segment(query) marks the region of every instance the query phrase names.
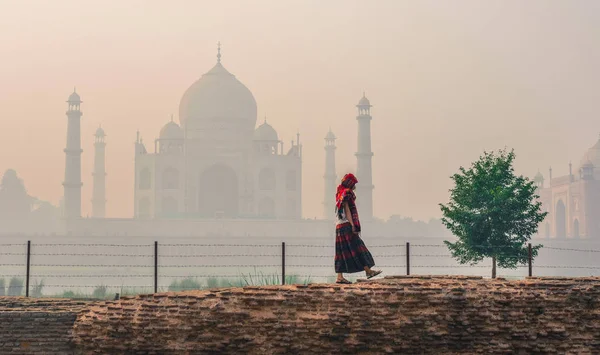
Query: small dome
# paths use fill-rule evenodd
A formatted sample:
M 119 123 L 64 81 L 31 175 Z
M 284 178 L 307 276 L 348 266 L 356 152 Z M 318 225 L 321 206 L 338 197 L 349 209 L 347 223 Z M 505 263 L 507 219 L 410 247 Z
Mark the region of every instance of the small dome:
M 96 131 L 95 136 L 98 137 L 106 137 L 105 132 L 102 127 L 99 127 Z
M 358 106 L 371 106 L 370 101 L 366 97 L 364 93 L 363 96 L 360 100 L 358 104 Z
M 582 167 L 587 163 L 589 163 L 596 167 L 600 167 L 600 138 L 596 143 L 595 145 L 588 149 L 586 153 L 584 155 L 581 160 L 581 167 Z
M 542 174 L 538 170 L 538 173 L 536 174 L 534 178 L 534 182 L 543 182 L 544 180 L 544 178 Z
M 168 139 L 170 140 L 183 139 L 183 132 L 180 126 L 176 123 L 172 121 L 170 121 L 161 129 L 159 137 L 161 139 Z
M 335 140 L 336 138 L 336 137 L 332 131 L 331 132 L 331 128 L 324 139 L 331 140 Z
M 17 172 L 13 169 L 7 169 L 4 174 L 3 177 L 3 179 L 18 179 L 18 177 Z
M 274 128 L 270 125 L 266 121 L 258 127 L 256 129 L 254 133 L 254 140 L 257 141 L 278 141 L 278 135 Z
M 76 103 L 80 103 L 81 101 L 80 97 L 75 91 L 69 96 L 68 101 L 69 102 Z
M 594 168 L 594 164 L 589 160 L 588 160 L 581 166 L 582 170 L 584 168 L 592 169 Z

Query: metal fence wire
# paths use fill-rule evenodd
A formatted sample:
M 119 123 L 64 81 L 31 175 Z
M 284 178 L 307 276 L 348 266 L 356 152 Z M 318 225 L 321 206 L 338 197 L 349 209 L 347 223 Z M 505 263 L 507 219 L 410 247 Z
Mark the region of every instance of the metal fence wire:
M 35 243 L 24 243 L 0 244 L 0 295 L 20 295 L 42 297 L 42 290 L 51 291 L 55 295 L 79 294 L 86 295 L 93 289 L 94 296 L 105 296 L 115 291 L 122 294 L 148 293 L 169 290 L 184 290 L 210 287 L 323 282 L 331 282 L 335 279 L 334 262 L 334 245 L 316 244 L 243 244 L 161 243 L 137 244 Z M 482 276 L 488 275 L 491 270 L 489 259 L 474 265 L 460 263 L 455 260 L 445 244 L 413 244 L 408 243 L 375 245 L 369 246 L 378 266 L 389 275 L 433 274 L 467 274 Z M 504 277 L 532 277 L 535 269 L 537 276 L 595 276 L 600 270 L 600 264 L 597 257 L 600 250 L 550 247 L 541 248 L 534 264 L 532 245 L 527 244 L 528 258 L 514 258 L 520 261 L 515 269 L 502 269 Z

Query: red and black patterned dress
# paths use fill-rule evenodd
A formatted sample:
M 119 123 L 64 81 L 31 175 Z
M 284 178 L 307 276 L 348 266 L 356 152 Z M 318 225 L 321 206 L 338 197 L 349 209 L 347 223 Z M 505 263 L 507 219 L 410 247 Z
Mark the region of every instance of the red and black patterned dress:
M 336 242 L 335 269 L 336 273 L 351 273 L 362 272 L 366 266 L 371 268 L 375 265 L 374 260 L 371 254 L 360 237 L 361 228 L 355 201 L 356 197 L 352 189 L 358 180 L 351 174 L 347 174 L 338 188 L 336 196 Z M 344 208 L 344 204 L 348 204 L 351 216 L 347 216 Z M 356 231 L 353 232 L 349 218 L 351 219 Z

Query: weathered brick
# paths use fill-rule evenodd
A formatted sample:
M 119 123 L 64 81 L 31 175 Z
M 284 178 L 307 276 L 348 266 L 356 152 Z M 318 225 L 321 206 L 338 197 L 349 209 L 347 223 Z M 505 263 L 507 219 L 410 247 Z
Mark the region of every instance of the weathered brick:
M 149 295 L 123 298 L 119 301 L 91 302 L 0 297 L 0 353 L 28 353 L 88 354 L 107 353 L 162 354 L 192 353 L 197 354 L 226 353 L 268 354 L 361 353 L 440 353 L 457 354 L 486 353 L 572 353 L 591 354 L 600 353 L 600 278 L 531 278 L 524 281 L 488 280 L 477 277 L 462 277 L 410 276 L 371 280 L 349 286 L 327 285 L 254 287 Z

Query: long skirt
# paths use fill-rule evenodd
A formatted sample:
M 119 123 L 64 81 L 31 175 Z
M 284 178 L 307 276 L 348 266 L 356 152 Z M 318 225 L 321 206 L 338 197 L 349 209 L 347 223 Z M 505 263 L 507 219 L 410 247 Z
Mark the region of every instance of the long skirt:
M 355 273 L 363 271 L 365 266 L 372 267 L 375 265 L 373 258 L 371 254 L 358 234 L 352 232 L 352 227 L 350 223 L 344 223 L 336 226 L 336 244 L 335 267 L 335 273 Z

